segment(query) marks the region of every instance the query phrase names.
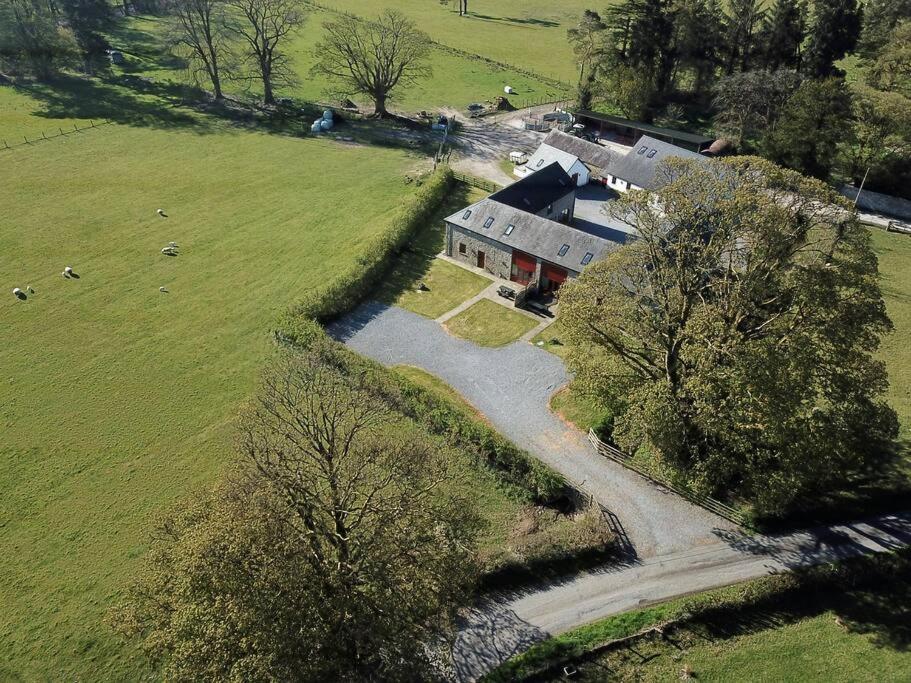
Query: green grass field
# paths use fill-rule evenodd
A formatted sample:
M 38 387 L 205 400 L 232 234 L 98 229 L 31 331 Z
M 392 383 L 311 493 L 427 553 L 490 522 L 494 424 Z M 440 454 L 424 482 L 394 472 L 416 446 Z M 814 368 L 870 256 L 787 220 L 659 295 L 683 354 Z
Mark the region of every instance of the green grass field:
M 593 3 L 588 0 L 566 0 L 556 3 L 545 0 L 469 0 L 469 14 L 460 18 L 456 2 L 441 3 L 431 0 L 397 0 L 393 3 L 382 0 L 320 0 L 323 5 L 365 16 L 374 16 L 391 6 L 411 17 L 434 39 L 442 44 L 491 58 L 504 63 L 519 65 L 531 71 L 574 84 L 579 77 L 576 61 L 566 37 L 566 30 L 577 24 L 584 9 L 601 11 L 611 0 Z
M 0 387 L 0 527 L 0 680 L 136 680 L 142 670 L 133 650 L 121 646 L 101 619 L 145 549 L 149 515 L 215 475 L 232 454 L 232 421 L 271 351 L 270 324 L 289 303 L 352 261 L 363 243 L 412 189 L 402 178 L 419 160 L 403 152 L 248 132 L 202 118 L 186 124 L 112 125 L 0 153 L 0 180 L 5 205 L 0 220 L 0 278 L 6 293 L 0 304 L 3 381 Z M 38 127 L 54 121 L 31 113 L 23 95 L 0 87 L 4 132 L 15 111 L 15 127 Z M 180 244 L 180 256 L 169 258 L 159 252 L 170 240 Z M 30 284 L 36 292 L 18 302 L 9 291 Z M 60 271 L 70 264 L 80 278 L 64 280 Z M 158 207 L 167 210 L 167 220 L 155 215 Z
M 461 183 L 457 183 L 438 211 L 398 260 L 386 279 L 377 298 L 389 304 L 393 304 L 427 317 L 436 318 L 481 291 L 490 284 L 490 280 L 462 268 L 434 258 L 445 248 L 445 233 L 443 218 L 457 210 L 486 196 L 481 191 Z M 417 288 L 422 281 L 430 291 L 422 291 Z
M 906 442 L 911 439 L 911 346 L 907 343 L 911 335 L 911 259 L 911 238 L 894 233 L 888 233 L 880 229 L 871 229 L 873 246 L 879 260 L 879 267 L 882 279 L 881 284 L 887 311 L 894 325 L 894 331 L 884 339 L 879 355 L 885 362 L 889 373 L 890 385 L 887 395 L 887 400 L 897 412 L 902 426 L 901 436 Z
M 399 92 L 394 91 L 390 106 L 395 109 L 413 113 L 420 110 L 431 110 L 445 106 L 463 109 L 468 103 L 490 101 L 503 94 L 504 85 L 509 85 L 516 90 L 515 104 L 521 104 L 520 99 L 553 99 L 561 94 L 557 88 L 536 78 L 477 59 L 469 58 L 439 49 L 433 49 L 430 55 L 429 64 L 434 74 Z M 116 72 L 147 76 L 159 82 L 187 83 L 188 75 L 179 61 L 170 56 L 164 46 L 164 20 L 156 17 L 133 17 L 112 34 L 112 42 L 123 49 L 128 62 L 122 67 L 115 67 Z M 302 28 L 286 47 L 297 79 L 293 85 L 277 88 L 278 95 L 296 97 L 308 101 L 327 101 L 331 99 L 326 81 L 311 76 L 309 72 L 314 62 L 314 48 L 323 35 L 323 24 L 335 16 L 332 12 L 312 11 Z M 238 93 L 248 86 L 240 83 L 228 83 L 225 91 Z M 249 84 L 250 93 L 261 94 L 260 85 L 255 80 Z M 365 98 L 352 97 L 355 102 L 367 106 Z M 520 59 L 510 63 L 522 65 L 524 61 Z
M 535 320 L 487 299 L 482 299 L 443 324 L 450 333 L 476 343 L 482 346 L 495 347 L 502 346 L 518 340 L 524 334 L 536 326 Z

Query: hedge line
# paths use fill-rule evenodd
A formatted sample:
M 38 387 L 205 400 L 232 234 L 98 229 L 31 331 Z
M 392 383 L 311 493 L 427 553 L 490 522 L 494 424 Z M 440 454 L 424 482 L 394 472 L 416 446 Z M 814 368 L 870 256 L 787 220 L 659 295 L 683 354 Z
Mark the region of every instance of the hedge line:
M 323 350 L 330 349 L 331 359 L 343 372 L 370 372 L 374 380 L 373 387 L 389 403 L 434 434 L 445 436 L 451 442 L 476 455 L 506 484 L 516 487 L 531 501 L 546 504 L 573 497 L 575 491 L 562 477 L 489 427 L 468 415 L 457 406 L 376 363 L 353 352 L 337 342 L 331 342 L 321 325 L 351 311 L 363 300 L 386 273 L 397 255 L 418 231 L 430 220 L 454 182 L 452 171 L 447 167 L 440 167 L 422 186 L 413 198 L 404 204 L 381 233 L 367 243 L 354 264 L 321 288 L 309 294 L 286 311 L 277 322 L 274 335 L 279 342 L 307 350 L 319 341 Z
M 318 348 L 324 359 L 345 374 L 353 376 L 368 375 L 367 384 L 385 403 L 416 422 L 432 434 L 443 437 L 446 441 L 473 455 L 480 464 L 491 468 L 501 483 L 528 502 L 545 505 L 557 503 L 575 504 L 576 492 L 563 477 L 514 444 L 460 406 L 365 357 L 332 340 L 321 326 L 312 319 L 298 317 L 280 331 L 279 340 L 298 349 L 307 350 Z
M 572 630 L 535 645 L 501 665 L 481 679 L 485 683 L 500 683 L 557 679 L 563 667 L 609 649 L 613 641 L 632 639 L 628 646 L 635 647 L 638 638 L 646 638 L 651 627 L 660 625 L 669 644 L 680 642 L 677 629 L 691 629 L 700 635 L 731 632 L 753 619 L 772 622 L 780 611 L 794 618 L 810 617 L 830 609 L 835 609 L 848 590 L 869 589 L 874 586 L 885 592 L 891 586 L 905 586 L 911 573 L 911 549 L 906 547 L 892 552 L 846 559 L 842 561 L 770 576 L 661 603 L 646 608 L 618 614 Z
M 393 259 L 431 218 L 454 183 L 452 171 L 447 167 L 439 167 L 422 185 L 414 197 L 403 203 L 390 220 L 385 229 L 366 243 L 354 263 L 321 287 L 312 291 L 290 308 L 278 321 L 277 332 L 281 333 L 287 328 L 294 329 L 296 319 L 305 318 L 316 320 L 324 324 L 345 313 L 354 309 L 379 282 L 386 273 Z

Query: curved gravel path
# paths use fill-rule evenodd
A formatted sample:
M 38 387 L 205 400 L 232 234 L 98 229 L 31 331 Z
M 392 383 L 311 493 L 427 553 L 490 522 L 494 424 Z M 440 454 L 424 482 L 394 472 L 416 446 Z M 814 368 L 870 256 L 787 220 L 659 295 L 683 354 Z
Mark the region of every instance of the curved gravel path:
M 911 543 L 911 513 L 888 515 L 858 523 L 839 525 L 778 536 L 747 535 L 730 523 L 663 490 L 617 464 L 596 455 L 581 433 L 569 428 L 549 411 L 549 397 L 570 379 L 560 359 L 526 343 L 515 343 L 495 350 L 450 336 L 438 323 L 398 308 L 370 302 L 329 328 L 331 334 L 359 352 L 386 365 L 406 364 L 417 366 L 443 379 L 483 413 L 499 431 L 580 486 L 618 517 L 634 549 L 625 562 L 539 586 L 496 595 L 464 611 L 451 655 L 455 680 L 466 683 L 474 681 L 514 655 L 551 636 L 604 617 L 663 600 L 792 569 L 895 548 Z
M 561 358 L 522 341 L 498 348 L 486 348 L 449 335 L 438 323 L 400 308 L 370 302 L 330 327 L 329 332 L 355 350 L 386 365 L 406 364 L 420 367 L 444 380 L 484 414 L 501 433 L 558 471 L 615 514 L 639 558 L 647 558 L 719 543 L 718 531 L 736 529 L 733 524 L 662 489 L 620 465 L 595 454 L 584 435 L 559 419 L 549 409 L 550 396 L 570 380 Z

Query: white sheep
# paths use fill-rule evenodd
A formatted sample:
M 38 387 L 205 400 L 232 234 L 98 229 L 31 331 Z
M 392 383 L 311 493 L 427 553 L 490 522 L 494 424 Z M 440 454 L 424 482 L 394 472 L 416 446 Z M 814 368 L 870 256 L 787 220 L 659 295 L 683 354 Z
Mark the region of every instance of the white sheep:
M 20 297 L 22 293 L 20 288 L 17 287 L 13 289 L 13 292 L 14 296 L 19 297 Z
M 34 293 L 34 289 L 30 286 L 32 285 L 27 285 L 26 290 L 28 293 L 32 294 Z
M 160 287 L 159 288 L 159 292 L 164 293 L 168 293 L 168 289 L 166 287 L 162 286 Z
M 64 269 L 64 273 L 67 275 L 72 275 L 73 271 L 72 267 L 68 266 L 67 265 Z
M 167 218 L 167 214 L 165 213 L 163 209 L 159 208 L 158 210 L 157 208 L 157 213 L 160 217 Z

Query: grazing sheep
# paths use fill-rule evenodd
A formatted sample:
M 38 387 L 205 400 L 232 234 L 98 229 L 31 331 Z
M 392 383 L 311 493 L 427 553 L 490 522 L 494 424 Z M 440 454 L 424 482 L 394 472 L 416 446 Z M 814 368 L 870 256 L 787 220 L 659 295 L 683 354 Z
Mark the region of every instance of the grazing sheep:
M 13 294 L 18 297 L 22 293 L 20 288 L 17 287 L 13 289 Z
M 168 246 L 172 248 L 176 248 L 179 246 L 176 244 L 177 243 L 172 241 L 168 243 Z
M 27 285 L 26 290 L 28 293 L 32 294 L 36 291 L 30 286 L 32 285 Z
M 72 275 L 73 271 L 72 267 L 68 266 L 66 266 L 64 270 L 64 273 L 67 275 Z
M 163 209 L 159 208 L 158 210 L 157 208 L 157 214 L 161 217 L 166 218 L 168 217 L 166 213 L 165 213 Z
M 159 292 L 164 293 L 168 293 L 169 290 L 166 287 L 162 286 L 160 287 L 159 288 Z
M 62 271 L 61 273 L 62 277 L 66 278 L 70 277 L 69 276 L 66 271 Z

